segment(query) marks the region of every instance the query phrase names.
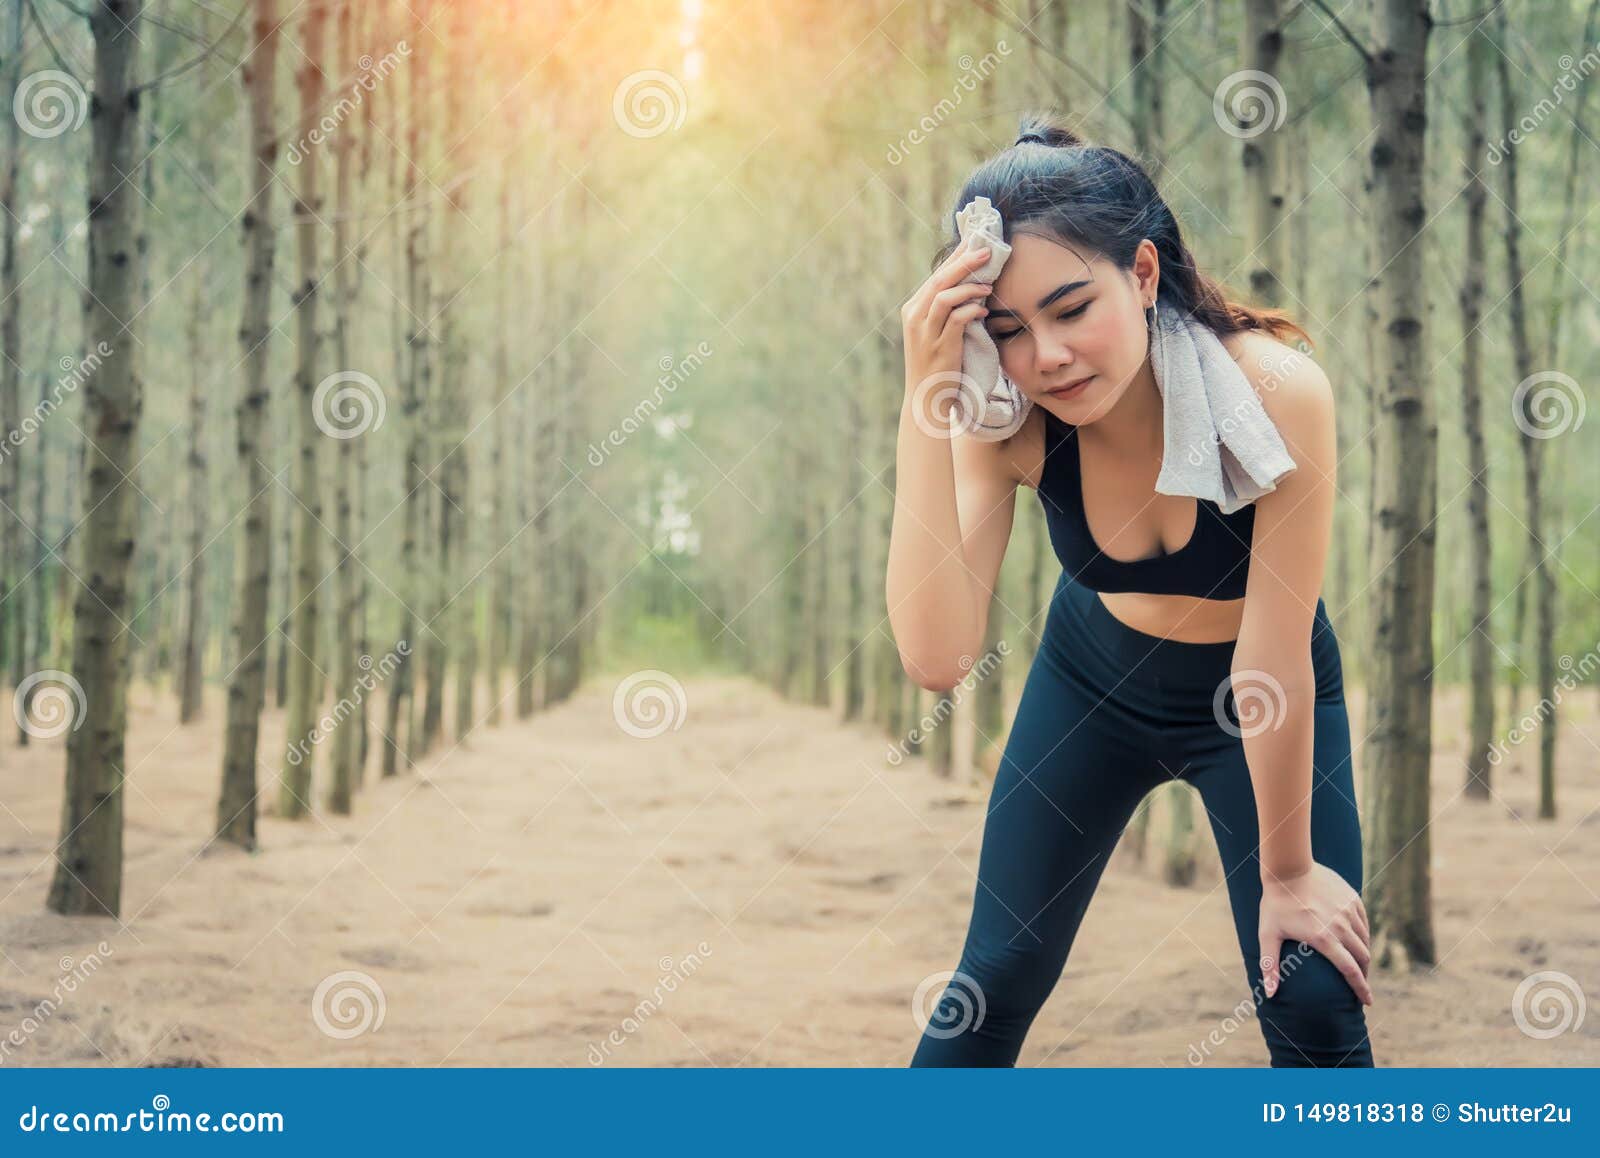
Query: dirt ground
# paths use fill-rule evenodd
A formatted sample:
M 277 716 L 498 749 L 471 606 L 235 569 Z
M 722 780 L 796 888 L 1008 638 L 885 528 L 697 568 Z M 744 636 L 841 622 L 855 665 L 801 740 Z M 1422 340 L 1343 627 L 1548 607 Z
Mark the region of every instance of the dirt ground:
M 562 708 L 442 747 L 406 775 L 368 783 L 351 818 L 263 819 L 258 854 L 206 845 L 217 794 L 222 699 L 213 688 L 203 723 L 179 729 L 171 696 L 137 686 L 131 704 L 122 921 L 57 917 L 45 911 L 64 760 L 60 738 L 0 755 L 0 1065 L 352 1065 L 905 1066 L 920 1036 L 911 1002 L 922 982 L 956 965 L 971 900 L 987 790 L 935 778 L 920 759 L 891 767 L 880 737 L 738 679 L 689 681 L 684 725 L 651 739 L 627 735 L 612 717 L 613 680 L 598 679 Z M 1539 971 L 1559 971 L 1570 1003 L 1600 996 L 1600 730 L 1593 694 L 1569 699 L 1561 726 L 1561 818 L 1535 820 L 1534 745 L 1525 744 L 1498 770 L 1497 801 L 1478 805 L 1460 796 L 1461 689 L 1441 690 L 1435 726 L 1433 877 L 1440 964 L 1432 971 L 1377 975 L 1369 1023 L 1380 1066 L 1594 1065 L 1600 1062 L 1600 1010 L 1549 1038 L 1520 1030 L 1511 1008 L 1520 982 Z M 1214 850 L 1203 832 L 1199 881 L 1173 889 L 1123 849 L 1107 872 L 1061 981 L 1030 1034 L 1020 1065 L 1185 1066 L 1213 1030 L 1207 1065 L 1264 1066 L 1267 1056 L 1255 1023 L 1226 1020 L 1247 994 Z M 263 753 L 282 752 L 282 713 L 268 713 Z M 1558 993 L 1537 1001 L 1536 1017 L 1561 1017 Z

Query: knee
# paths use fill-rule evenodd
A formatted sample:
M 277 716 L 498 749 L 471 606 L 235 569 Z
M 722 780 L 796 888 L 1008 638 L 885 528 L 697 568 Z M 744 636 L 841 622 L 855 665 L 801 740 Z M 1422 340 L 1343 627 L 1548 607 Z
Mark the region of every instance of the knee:
M 969 943 L 957 968 L 931 1010 L 911 1065 L 934 1066 L 1014 1067 L 1026 1036 L 1060 969 L 1052 973 L 1041 946 L 991 946 Z
M 938 1012 L 957 1018 L 962 1016 L 988 1020 L 998 1026 L 1029 1025 L 1052 991 L 1065 962 L 1060 953 L 1024 934 L 1022 939 L 1011 943 L 976 942 L 968 945 Z M 948 1009 L 944 1006 L 947 1001 L 954 1002 Z
M 1337 967 L 1314 949 L 1302 955 L 1285 955 L 1278 991 L 1260 1005 L 1259 1016 L 1274 1066 L 1305 1067 L 1343 1067 L 1372 1065 L 1362 1002 Z

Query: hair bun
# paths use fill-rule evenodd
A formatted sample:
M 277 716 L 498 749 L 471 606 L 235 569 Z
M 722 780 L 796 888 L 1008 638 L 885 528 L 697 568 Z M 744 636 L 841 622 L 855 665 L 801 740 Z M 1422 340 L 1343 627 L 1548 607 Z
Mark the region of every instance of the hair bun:
M 1024 118 L 1017 138 L 1013 143 L 1013 147 L 1027 143 L 1036 143 L 1056 148 L 1079 147 L 1085 143 L 1081 137 L 1071 130 L 1044 117 L 1030 116 Z

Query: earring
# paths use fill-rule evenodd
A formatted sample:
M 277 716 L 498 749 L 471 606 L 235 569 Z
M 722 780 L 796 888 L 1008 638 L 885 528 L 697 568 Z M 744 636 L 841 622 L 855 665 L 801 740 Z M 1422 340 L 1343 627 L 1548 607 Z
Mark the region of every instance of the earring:
M 1164 364 L 1160 370 L 1155 369 L 1157 362 L 1162 359 L 1164 353 L 1158 321 L 1158 309 L 1156 299 L 1152 300 L 1147 308 L 1148 316 L 1148 356 L 1151 360 L 1152 370 L 1157 376 L 1158 387 L 1161 380 Z

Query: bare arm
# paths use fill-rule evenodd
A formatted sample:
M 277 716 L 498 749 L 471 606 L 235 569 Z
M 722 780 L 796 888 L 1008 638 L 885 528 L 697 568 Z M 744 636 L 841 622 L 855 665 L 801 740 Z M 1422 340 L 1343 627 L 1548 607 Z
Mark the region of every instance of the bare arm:
M 1017 481 L 1012 441 L 990 444 L 960 435 L 949 427 L 946 398 L 960 380 L 962 335 L 968 323 L 983 318 L 989 286 L 962 281 L 987 258 L 988 250 L 961 247 L 934 271 L 902 308 L 907 378 L 897 441 L 897 482 L 886 578 L 889 617 L 904 669 L 921 687 L 944 692 L 963 677 L 962 656 L 975 657 L 985 635 L 988 606 L 1012 525 Z
M 1257 502 L 1245 609 L 1231 667 L 1235 694 L 1264 715 L 1259 727 L 1246 727 L 1243 738 L 1258 807 L 1262 875 L 1288 877 L 1306 872 L 1312 862 L 1310 827 L 1315 679 L 1311 659 L 1311 635 L 1331 539 L 1337 462 L 1332 388 L 1322 371 L 1305 355 L 1289 354 L 1283 363 L 1290 368 L 1262 400 L 1299 468 Z
M 891 624 L 905 671 L 922 687 L 944 692 L 959 682 L 983 645 L 993 592 L 1013 527 L 1017 481 L 1012 444 L 985 443 L 964 437 L 949 439 L 928 433 L 915 417 L 917 401 L 909 397 L 902 408 L 897 449 L 897 481 L 886 585 Z
M 1281 947 L 1286 940 L 1304 941 L 1332 960 L 1364 1003 L 1370 1004 L 1370 927 L 1358 892 L 1333 869 L 1314 860 L 1311 821 L 1316 700 L 1315 675 L 1310 656 L 1312 627 L 1331 535 L 1337 465 L 1333 393 L 1324 372 L 1307 358 L 1290 354 L 1283 382 L 1262 398 L 1299 468 L 1258 502 L 1245 611 L 1234 653 L 1232 677 L 1236 699 L 1251 701 L 1256 711 L 1241 705 L 1239 717 L 1252 716 L 1242 738 L 1258 811 L 1260 871 L 1263 887 L 1259 924 L 1261 964 L 1267 996 L 1274 994 L 1281 975 Z

